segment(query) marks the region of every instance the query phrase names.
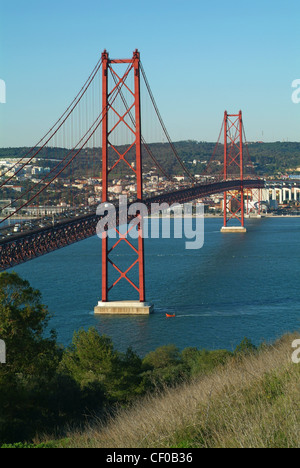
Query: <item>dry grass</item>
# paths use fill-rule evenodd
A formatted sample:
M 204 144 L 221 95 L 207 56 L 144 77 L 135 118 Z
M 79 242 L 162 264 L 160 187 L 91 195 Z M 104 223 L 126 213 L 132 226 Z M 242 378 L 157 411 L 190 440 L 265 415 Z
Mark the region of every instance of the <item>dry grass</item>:
M 144 448 L 187 447 L 299 447 L 300 366 L 291 362 L 291 342 L 300 335 L 287 335 L 274 345 L 256 355 L 232 360 L 225 367 L 221 367 L 212 374 L 191 383 L 187 383 L 175 389 L 167 389 L 163 393 L 146 398 L 126 410 L 121 410 L 105 426 L 97 421 L 83 432 L 69 434 L 69 446 L 87 448 Z

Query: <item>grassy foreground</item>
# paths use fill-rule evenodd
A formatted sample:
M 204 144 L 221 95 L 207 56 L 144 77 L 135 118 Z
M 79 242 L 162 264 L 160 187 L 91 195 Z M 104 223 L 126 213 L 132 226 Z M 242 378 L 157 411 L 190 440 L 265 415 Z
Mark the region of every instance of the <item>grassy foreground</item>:
M 82 431 L 71 431 L 63 441 L 39 441 L 47 445 L 66 448 L 232 448 L 295 448 L 300 446 L 300 365 L 292 362 L 292 341 L 299 338 L 299 334 L 286 335 L 272 346 L 267 346 L 259 352 L 251 355 L 232 358 L 226 365 L 218 368 L 210 374 L 196 380 L 142 399 L 130 408 L 122 409 L 104 425 L 96 419 Z

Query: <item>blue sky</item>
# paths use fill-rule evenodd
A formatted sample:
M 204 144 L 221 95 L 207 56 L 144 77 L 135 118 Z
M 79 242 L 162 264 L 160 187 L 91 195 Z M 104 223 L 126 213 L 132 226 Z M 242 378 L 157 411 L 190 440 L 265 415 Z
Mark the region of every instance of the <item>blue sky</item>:
M 105 48 L 109 51 L 111 57 L 130 57 L 135 48 L 140 49 L 143 65 L 162 116 L 173 142 L 184 139 L 216 141 L 220 131 L 224 110 L 233 113 L 242 110 L 248 140 L 275 141 L 279 140 L 300 141 L 300 105 L 292 102 L 292 81 L 300 78 L 299 1 L 257 0 L 247 1 L 196 0 L 109 1 L 95 0 L 0 0 L 0 79 L 5 80 L 7 88 L 7 104 L 0 104 L 0 146 L 32 146 L 47 131 L 76 95 Z

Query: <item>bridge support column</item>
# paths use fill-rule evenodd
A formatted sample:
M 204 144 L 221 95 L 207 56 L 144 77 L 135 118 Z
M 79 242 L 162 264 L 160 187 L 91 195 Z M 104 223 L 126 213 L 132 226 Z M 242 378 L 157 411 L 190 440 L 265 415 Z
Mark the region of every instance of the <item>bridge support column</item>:
M 108 315 L 150 315 L 153 311 L 153 305 L 147 303 L 143 303 L 138 301 L 120 301 L 104 302 L 100 301 L 94 310 L 95 314 Z
M 295 187 L 293 188 L 294 196 L 294 201 L 300 201 L 300 188 Z
M 242 113 L 240 110 L 239 114 L 229 114 L 225 110 L 224 117 L 224 180 L 227 180 L 231 178 L 239 178 L 241 181 L 240 189 L 236 191 L 224 191 L 224 224 L 220 232 L 232 232 L 246 233 L 246 229 L 244 223 L 244 209 L 245 211 L 244 200 L 243 171 L 243 132 Z M 228 223 L 235 220 L 235 224 Z
M 102 55 L 102 155 L 102 203 L 109 202 L 108 196 L 109 174 L 121 163 L 125 163 L 135 175 L 137 190 L 137 201 L 142 203 L 143 197 L 142 166 L 141 134 L 140 72 L 140 54 L 136 49 L 132 59 L 111 60 L 105 50 Z M 136 214 L 138 234 L 137 247 L 127 239 L 132 228 L 128 229 L 125 234 L 121 234 L 121 230 L 115 225 L 114 229 L 117 239 L 112 247 L 108 247 L 107 231 L 102 233 L 102 299 L 95 308 L 95 314 L 125 314 L 142 315 L 152 313 L 153 307 L 145 302 L 144 240 L 143 235 L 143 216 L 138 210 Z M 125 280 L 139 295 L 139 301 L 124 301 L 110 302 L 108 297 L 109 293 L 121 280 Z M 109 257 L 121 243 L 125 243 L 132 249 L 131 253 L 135 258 L 130 266 L 124 271 Z M 133 140 L 128 145 L 124 153 L 120 153 L 119 148 L 112 144 L 113 139 L 112 135 L 118 127 L 123 125 L 128 129 Z M 109 275 L 108 268 L 109 264 L 120 276 L 109 287 Z M 123 76 L 114 70 L 118 64 L 129 64 Z M 130 164 L 126 158 L 133 148 L 135 152 L 135 164 Z M 128 106 L 123 93 L 125 91 L 129 92 L 132 104 Z M 109 118 L 110 114 L 117 120 L 109 129 Z M 114 81 L 110 90 L 108 80 L 109 71 Z M 134 77 L 130 90 L 128 77 L 131 72 Z M 133 269 L 137 269 L 137 278 L 132 278 Z M 117 103 L 117 97 L 120 105 L 124 108 L 121 113 Z M 119 218 L 119 224 L 127 223 L 127 219 L 120 222 Z M 108 163 L 108 157 L 115 159 Z
M 246 210 L 246 214 L 245 216 L 249 218 L 261 218 L 261 213 L 262 193 L 262 189 L 258 188 L 259 189 L 248 189 L 247 187 L 246 192 L 246 204 L 245 208 Z

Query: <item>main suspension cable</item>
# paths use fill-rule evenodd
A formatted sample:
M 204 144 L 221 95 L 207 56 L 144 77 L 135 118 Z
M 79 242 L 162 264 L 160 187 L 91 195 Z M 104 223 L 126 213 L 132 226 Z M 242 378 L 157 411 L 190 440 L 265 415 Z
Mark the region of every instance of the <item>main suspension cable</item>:
M 191 180 L 195 183 L 196 183 L 196 181 L 194 177 L 187 168 L 186 168 L 178 154 L 174 145 L 169 135 L 165 125 L 159 111 L 152 92 L 142 64 L 141 65 L 141 70 L 147 89 L 153 105 L 156 113 L 161 125 L 167 139 L 177 160 L 182 168 Z
M 7 179 L 1 184 L 0 183 L 0 188 L 7 184 L 11 180 L 27 165 L 34 159 L 53 137 L 63 125 L 82 99 L 85 94 L 89 88 L 91 84 L 99 70 L 102 64 L 102 59 L 100 59 L 92 72 L 89 77 L 80 91 L 66 110 L 42 139 L 33 147 L 17 162 L 11 167 L 2 175 L 4 175 L 13 170 L 13 168 L 20 164 L 30 153 L 38 148 L 36 152 L 11 176 Z M 39 149 L 38 146 L 52 131 L 58 124 L 60 121 L 61 123 L 57 128 L 46 141 Z M 66 116 L 64 119 L 62 117 Z M 62 119 L 64 120 L 61 122 Z
M 142 143 L 150 157 L 166 178 L 170 181 L 172 180 L 172 179 L 163 168 L 151 151 L 143 136 L 141 136 Z M 120 88 L 119 93 L 120 95 L 126 110 L 127 111 L 133 125 L 134 127 L 136 124 L 134 117 L 129 109 L 127 102 L 121 89 Z M 114 80 L 116 84 L 116 77 L 112 74 Z

